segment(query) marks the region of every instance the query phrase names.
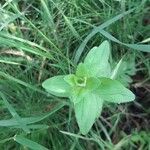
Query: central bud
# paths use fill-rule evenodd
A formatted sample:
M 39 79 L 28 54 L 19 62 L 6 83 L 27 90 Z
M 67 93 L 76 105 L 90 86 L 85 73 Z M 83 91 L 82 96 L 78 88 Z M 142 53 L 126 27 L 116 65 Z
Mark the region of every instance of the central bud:
M 75 80 L 76 85 L 81 87 L 85 87 L 86 86 L 87 78 L 88 77 L 77 77 Z

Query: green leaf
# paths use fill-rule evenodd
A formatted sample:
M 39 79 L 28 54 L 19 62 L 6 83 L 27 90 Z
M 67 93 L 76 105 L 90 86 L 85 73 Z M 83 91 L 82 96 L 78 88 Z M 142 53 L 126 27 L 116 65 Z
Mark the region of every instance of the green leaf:
M 77 120 L 78 125 L 80 129 L 80 132 L 84 135 L 88 133 L 95 121 L 98 115 L 99 114 L 100 114 L 102 110 L 103 100 L 97 95 L 93 93 L 87 93 L 82 100 L 74 105 L 76 118 Z
M 100 83 L 101 85 L 99 78 L 89 77 L 91 78 L 87 78 L 86 90 L 87 88 L 88 90 L 88 91 L 92 92 L 99 87 Z
M 50 93 L 56 96 L 63 97 L 67 97 L 69 96 L 70 86 L 64 79 L 65 76 L 63 75 L 58 75 L 60 76 L 55 76 L 46 80 L 42 83 L 43 88 L 44 88 Z
M 89 71 L 88 66 L 83 63 L 79 63 L 77 67 L 76 74 L 77 76 L 82 77 L 90 77 L 90 75 Z
M 70 100 L 75 104 L 81 101 L 88 91 L 84 88 L 76 86 L 75 86 L 73 87 L 72 88 L 71 93 Z
M 64 78 L 65 81 L 71 86 L 75 86 L 75 79 L 77 77 L 73 74 L 68 74 L 70 75 L 66 75 Z
M 15 141 L 20 144 L 33 150 L 49 150 L 47 148 L 39 144 L 24 137 L 20 135 L 16 135 L 14 138 Z
M 123 103 L 133 101 L 135 99 L 135 95 L 129 90 L 126 88 L 119 82 L 118 81 L 106 78 L 100 78 L 101 84 L 97 90 L 97 93 L 103 100 L 115 103 Z
M 111 79 L 116 79 L 116 77 L 119 72 L 119 70 L 121 66 L 123 59 L 123 57 L 117 64 L 113 70 L 111 74 L 111 78 L 110 76 Z
M 84 63 L 87 69 L 88 69 L 89 75 L 89 76 L 94 77 L 109 77 L 110 75 L 110 66 L 108 61 L 110 53 L 110 46 L 108 41 L 104 41 L 99 47 L 95 47 L 91 49 L 91 50 L 87 55 L 84 61 Z

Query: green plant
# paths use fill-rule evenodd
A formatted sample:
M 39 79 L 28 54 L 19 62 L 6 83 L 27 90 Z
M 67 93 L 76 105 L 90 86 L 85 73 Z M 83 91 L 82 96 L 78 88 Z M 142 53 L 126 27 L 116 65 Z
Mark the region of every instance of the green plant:
M 112 37 L 126 44 L 131 44 L 136 43 L 138 47 L 144 44 L 150 44 L 144 41 L 149 38 L 150 29 L 148 23 L 144 19 L 148 20 L 149 8 L 148 0 L 135 1 L 135 0 L 124 1 L 122 0 L 118 1 L 110 0 L 106 1 L 102 0 L 64 0 L 14 1 L 2 0 L 0 4 L 0 84 L 0 90 L 5 98 L 18 114 L 20 118 L 19 123 L 11 114 L 2 97 L 0 97 L 1 105 L 0 110 L 1 114 L 0 127 L 0 149 L 4 150 L 13 149 L 36 149 L 35 143 L 31 148 L 29 141 L 25 143 L 22 137 L 53 150 L 64 150 L 68 149 L 75 150 L 97 150 L 128 149 L 132 150 L 139 149 L 145 150 L 150 149 L 150 140 L 145 137 L 150 137 L 149 132 L 149 95 L 150 59 L 149 54 L 138 51 L 128 48 L 124 45 L 115 43 Z M 68 104 L 71 103 L 69 99 L 56 97 L 40 89 L 41 83 L 44 80 L 57 75 L 65 75 L 69 73 L 74 73 L 72 62 L 80 62 L 81 58 L 85 58 L 85 54 L 93 47 L 100 44 L 105 38 L 112 42 L 112 46 L 110 62 L 112 70 L 123 56 L 121 64 L 117 72 L 116 80 L 129 87 L 131 80 L 125 77 L 132 77 L 133 82 L 132 86 L 137 96 L 136 102 L 128 103 L 121 105 L 110 103 L 103 104 L 103 112 L 94 124 L 94 126 L 86 137 L 77 134 L 78 128 L 75 119 L 75 115 L 72 114 L 73 102 L 68 111 Z M 143 130 L 146 135 L 142 140 L 132 141 L 131 136 L 136 132 L 138 136 Z M 30 129 L 31 133 L 27 135 L 22 129 L 24 123 Z M 135 64 L 133 67 L 130 60 L 135 55 Z M 134 77 L 132 72 L 134 67 L 136 67 L 136 73 Z M 133 8 L 137 8 L 132 12 L 129 10 Z M 124 4 L 124 8 L 119 6 Z M 131 12 L 127 14 L 126 11 Z
M 134 76 L 136 73 L 135 58 L 135 56 L 130 54 L 131 55 L 127 56 L 125 60 L 121 60 L 121 63 L 120 63 L 116 77 L 116 79 L 122 83 L 125 87 L 129 87 L 131 85 L 129 84 L 133 82 L 131 75 L 132 76 Z
M 102 110 L 103 103 L 106 101 L 116 103 L 122 103 L 126 102 L 133 101 L 135 97 L 133 93 L 129 90 L 124 87 L 121 83 L 116 80 L 112 79 L 112 74 L 109 62 L 110 48 L 109 42 L 108 41 L 104 41 L 99 47 L 95 47 L 91 49 L 91 50 L 86 57 L 83 63 L 79 63 L 75 74 L 63 75 L 56 76 L 46 80 L 42 84 L 45 89 L 50 93 L 57 96 L 64 97 L 69 97 L 69 98 L 74 105 L 75 113 L 76 117 L 80 130 L 81 134 L 87 134 L 88 132 L 91 128 L 96 119 L 100 114 Z

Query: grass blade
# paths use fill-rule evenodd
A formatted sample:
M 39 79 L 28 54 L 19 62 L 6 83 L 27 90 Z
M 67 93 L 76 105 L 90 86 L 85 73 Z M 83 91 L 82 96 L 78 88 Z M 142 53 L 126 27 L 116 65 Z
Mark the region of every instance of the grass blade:
M 22 43 L 27 44 L 30 46 L 39 48 L 40 49 L 43 51 L 47 52 L 48 50 L 41 46 L 33 42 L 29 41 L 25 39 L 20 38 L 4 32 L 1 32 L 0 35 L 1 36 L 6 38 L 9 39 L 15 40 Z
M 33 150 L 49 150 L 47 148 L 39 144 L 24 137 L 20 135 L 16 135 L 14 138 L 15 141 L 20 144 L 24 146 L 32 149 Z
M 43 94 L 47 94 L 47 93 L 32 85 L 21 80 L 17 79 L 14 77 L 10 75 L 0 71 L 0 76 L 5 77 L 3 78 L 7 78 L 7 79 L 22 85 L 26 87 L 35 91 L 39 91 L 38 92 Z
M 88 33 L 88 35 L 83 41 L 77 50 L 76 53 L 74 60 L 75 63 L 77 64 L 82 53 L 86 45 L 91 38 L 97 33 L 101 30 L 107 27 L 113 23 L 120 19 L 126 15 L 131 13 L 131 11 L 132 13 L 134 9 L 132 9 L 130 10 L 125 12 L 118 15 L 113 18 L 112 18 L 99 26 L 94 28 L 91 32 L 89 35 Z
M 110 40 L 119 44 L 121 44 L 130 48 L 138 50 L 145 52 L 150 52 L 150 45 L 142 44 L 127 44 L 120 41 L 113 36 L 109 33 L 103 30 L 98 31 L 104 36 Z
M 20 65 L 20 63 L 9 61 L 5 60 L 1 60 L 0 58 L 0 63 L 4 63 L 14 65 Z
M 15 47 L 19 50 L 20 50 L 32 53 L 33 54 L 35 54 L 39 56 L 45 57 L 51 60 L 52 59 L 54 59 L 52 55 L 48 52 L 46 52 L 42 51 L 35 47 L 34 48 L 28 45 L 23 43 L 22 41 L 20 42 L 16 41 L 12 39 L 8 38 L 8 35 L 6 39 L 6 36 L 2 36 L 2 34 L 0 34 L 0 46 L 4 46 Z
M 25 132 L 30 133 L 30 131 L 28 127 L 27 127 L 25 122 L 22 122 L 21 118 L 20 117 L 12 106 L 11 104 L 10 106 L 10 104 L 7 100 L 3 93 L 0 92 L 0 95 L 4 102 L 4 103 L 11 114 L 18 123 L 19 125 Z
M 35 117 L 19 118 L 22 120 L 20 121 L 27 124 L 27 125 L 35 123 L 41 121 L 50 116 L 59 110 L 64 106 L 65 106 L 65 103 L 60 103 L 58 104 L 49 112 L 45 114 Z M 15 126 L 19 126 L 19 124 L 16 119 L 12 118 L 14 119 L 2 120 L 0 120 L 0 126 L 6 127 Z
M 96 141 L 92 138 L 89 138 L 82 136 L 78 134 L 76 134 L 64 131 L 59 131 L 62 133 L 73 137 L 85 140 Z

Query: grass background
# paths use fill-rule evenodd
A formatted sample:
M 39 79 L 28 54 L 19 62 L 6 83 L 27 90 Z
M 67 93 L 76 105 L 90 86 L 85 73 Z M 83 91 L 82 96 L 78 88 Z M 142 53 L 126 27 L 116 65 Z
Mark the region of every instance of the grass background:
M 15 0 L 5 1 L 1 0 L 0 5 L 0 98 L 0 127 L 0 150 L 19 150 L 38 149 L 36 143 L 43 145 L 48 149 L 57 150 L 83 150 L 87 149 L 92 150 L 100 149 L 105 150 L 132 150 L 136 149 L 141 150 L 150 150 L 150 111 L 149 106 L 150 86 L 149 82 L 150 74 L 150 58 L 148 53 L 139 51 L 116 43 L 110 40 L 112 47 L 111 58 L 112 69 L 116 63 L 123 57 L 125 57 L 122 69 L 119 73 L 118 79 L 132 90 L 136 95 L 136 99 L 133 103 L 129 103 L 120 105 L 114 105 L 108 104 L 104 106 L 102 116 L 100 116 L 87 136 L 78 135 L 78 128 L 75 120 L 74 113 L 68 99 L 60 99 L 51 95 L 47 94 L 41 86 L 41 83 L 46 79 L 52 76 L 74 72 L 76 65 L 74 61 L 78 49 L 85 37 L 89 35 L 94 27 L 99 25 L 128 10 L 135 8 L 133 12 L 115 22 L 109 26 L 106 26 L 105 31 L 106 31 L 124 43 L 149 43 L 150 23 L 150 0 L 110 0 L 106 1 L 102 0 L 41 0 L 35 1 L 27 0 L 23 1 Z M 82 54 L 81 61 L 90 49 L 92 47 L 101 43 L 107 37 L 97 34 L 90 39 Z M 14 138 L 15 135 L 19 135 L 18 138 Z M 32 141 L 26 141 L 27 139 Z

